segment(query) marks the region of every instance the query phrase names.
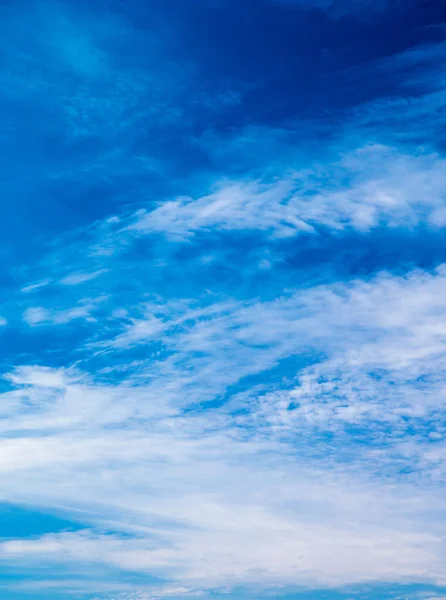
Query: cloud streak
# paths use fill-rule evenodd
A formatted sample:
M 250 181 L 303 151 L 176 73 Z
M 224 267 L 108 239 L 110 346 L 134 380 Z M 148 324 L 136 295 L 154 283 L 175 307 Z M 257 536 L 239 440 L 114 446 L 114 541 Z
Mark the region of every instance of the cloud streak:
M 403 156 L 398 151 L 382 146 L 370 146 L 344 155 L 337 163 L 322 166 L 314 165 L 271 183 L 253 182 L 222 183 L 213 194 L 197 199 L 184 198 L 164 203 L 153 211 L 140 213 L 130 229 L 146 233 L 163 232 L 172 238 L 186 239 L 200 230 L 261 230 L 279 238 L 312 233 L 326 229 L 336 231 L 354 229 L 364 232 L 385 224 L 388 228 L 413 227 L 422 224 L 435 228 L 443 228 L 445 221 L 443 198 L 445 193 L 444 162 L 438 155 Z

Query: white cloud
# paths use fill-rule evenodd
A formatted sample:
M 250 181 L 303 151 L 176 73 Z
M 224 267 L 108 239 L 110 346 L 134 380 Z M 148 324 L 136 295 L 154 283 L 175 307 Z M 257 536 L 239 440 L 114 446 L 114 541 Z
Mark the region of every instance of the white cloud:
M 5 376 L 16 385 L 28 385 L 47 388 L 64 388 L 68 381 L 66 372 L 63 370 L 56 370 L 44 367 L 30 366 L 16 368 L 14 372 Z
M 80 301 L 76 306 L 64 309 L 60 308 L 32 307 L 27 308 L 23 314 L 23 320 L 31 327 L 47 324 L 56 325 L 61 325 L 66 324 L 73 320 L 80 319 L 88 321 L 94 321 L 93 313 L 104 299 L 100 297 L 92 300 L 88 299 Z
M 446 184 L 444 160 L 435 154 L 414 156 L 402 154 L 391 148 L 379 145 L 374 145 L 345 154 L 340 160 L 326 167 L 316 165 L 288 174 L 273 182 L 224 182 L 211 194 L 197 199 L 183 198 L 163 203 L 152 212 L 140 211 L 129 230 L 148 233 L 162 232 L 176 239 L 186 239 L 200 230 L 216 228 L 220 230 L 264 230 L 274 237 L 288 237 L 303 233 L 316 233 L 321 227 L 336 231 L 348 229 L 367 231 L 381 225 L 388 228 L 409 227 L 426 224 L 433 228 L 444 227 L 446 216 L 444 201 Z M 347 187 L 344 182 L 347 177 L 349 181 Z
M 1 546 L 3 557 L 51 557 L 53 561 L 84 561 L 103 562 L 125 569 L 158 573 L 177 572 L 184 585 L 213 586 L 240 583 L 252 583 L 260 579 L 266 584 L 316 582 L 320 585 L 336 585 L 371 580 L 391 581 L 396 577 L 424 577 L 427 571 L 444 577 L 444 569 L 436 552 L 442 547 L 441 536 L 422 532 L 406 532 L 401 522 L 391 525 L 387 520 L 390 515 L 379 514 L 385 523 L 379 527 L 364 515 L 365 507 L 355 509 L 350 525 L 338 490 L 328 485 L 326 491 L 337 495 L 335 502 L 320 502 L 318 508 L 334 513 L 336 520 L 329 524 L 323 519 L 302 518 L 297 511 L 291 510 L 285 518 L 260 505 L 244 506 L 239 502 L 223 506 L 214 500 L 206 503 L 204 498 L 196 497 L 203 502 L 201 518 L 196 510 L 191 512 L 190 500 L 185 497 L 185 517 L 192 517 L 187 535 L 171 532 L 166 535 L 168 543 L 161 547 L 158 541 L 151 541 L 149 537 L 128 539 L 85 532 L 47 535 L 36 540 L 6 541 Z M 364 499 L 351 489 L 350 501 L 360 502 Z M 295 493 L 309 492 L 304 484 Z M 323 487 L 310 491 L 322 495 Z M 376 494 L 369 499 L 378 500 Z
M 270 303 L 224 301 L 204 307 L 188 301 L 172 303 L 154 302 L 138 307 L 138 321 L 132 321 L 130 309 L 117 315 L 130 320 L 119 342 L 107 345 L 110 352 L 152 339 L 152 319 L 162 323 L 156 332 L 166 349 L 155 361 L 142 362 L 136 376 L 118 385 L 96 384 L 92 376 L 73 371 L 26 366 L 8 376 L 16 388 L 2 395 L 2 425 L 5 436 L 0 443 L 0 487 L 2 500 L 44 506 L 68 506 L 82 513 L 91 527 L 77 533 L 49 534 L 33 540 L 9 540 L 0 545 L 2 559 L 8 563 L 45 561 L 52 565 L 105 564 L 120 569 L 167 577 L 174 586 L 206 591 L 238 584 L 335 586 L 370 581 L 446 581 L 443 519 L 431 516 L 445 514 L 444 496 L 432 480 L 444 478 L 437 465 L 445 458 L 441 440 L 434 446 L 404 444 L 395 436 L 387 440 L 385 449 L 373 446 L 373 432 L 388 421 L 398 433 L 402 418 L 442 414 L 443 380 L 442 360 L 446 353 L 445 311 L 446 274 L 442 267 L 433 273 L 415 272 L 399 278 L 383 274 L 368 282 L 356 281 L 293 292 Z M 200 402 L 213 400 L 246 375 L 267 370 L 283 357 L 325 351 L 327 359 L 297 373 L 299 385 L 269 395 L 249 389 L 219 409 L 183 412 L 176 407 L 192 408 Z M 323 432 L 342 433 L 344 425 L 362 423 L 371 433 L 370 444 L 358 449 L 346 443 L 333 448 Z M 401 460 L 417 468 L 415 478 L 380 477 Z M 294 411 L 285 410 L 290 402 L 300 403 Z M 425 380 L 422 396 L 415 380 Z M 354 453 L 345 464 L 342 453 Z M 369 375 L 380 370 L 380 379 Z
M 118 347 L 127 347 L 137 343 L 146 342 L 151 339 L 155 338 L 164 332 L 165 329 L 165 325 L 162 320 L 154 316 L 148 315 L 142 319 L 133 319 L 130 324 L 127 325 L 125 331 L 113 340 L 113 346 Z
M 446 274 L 442 267 L 434 275 L 416 271 L 405 277 L 396 278 L 382 273 L 371 282 L 355 281 L 344 284 L 317 287 L 289 293 L 271 302 L 252 302 L 218 301 L 201 310 L 192 302 L 179 303 L 163 312 L 162 305 L 138 308 L 138 313 L 145 312 L 146 316 L 129 320 L 122 333 L 113 342 L 103 341 L 105 347 L 122 347 L 157 342 L 168 353 L 163 359 L 151 358 L 139 372 L 140 382 L 151 379 L 150 393 L 155 397 L 163 395 L 183 404 L 205 401 L 224 392 L 226 387 L 249 375 L 273 368 L 281 359 L 294 355 L 323 352 L 341 357 L 359 369 L 406 369 L 416 364 L 419 369 L 425 368 L 427 362 L 444 351 L 446 331 L 441 324 L 446 315 L 446 308 L 443 299 L 446 295 Z
M 170 576 L 181 585 L 205 588 L 261 581 L 265 585 L 284 583 L 294 584 L 339 585 L 376 579 L 382 581 L 408 577 L 444 577 L 441 528 L 426 530 L 422 515 L 428 501 L 431 508 L 440 499 L 406 486 L 399 490 L 321 467 L 296 461 L 290 451 L 257 446 L 221 434 L 196 432 L 192 436 L 182 429 L 181 422 L 170 432 L 163 430 L 158 441 L 153 423 L 150 438 L 115 432 L 108 436 L 91 432 L 76 441 L 65 437 L 40 440 L 29 438 L 8 453 L 2 448 L 5 461 L 0 466 L 3 493 L 11 489 L 7 482 L 8 473 L 14 468 L 16 492 L 34 494 L 34 500 L 63 504 L 68 501 L 82 507 L 88 505 L 91 517 L 98 512 L 112 524 L 131 536 L 106 535 L 91 531 L 47 535 L 35 540 L 13 540 L 1 544 L 2 559 L 42 559 L 43 554 L 49 563 L 80 562 L 105 563 L 123 569 Z M 41 483 L 57 476 L 48 490 Z
M 37 325 L 46 321 L 49 320 L 49 316 L 50 314 L 48 310 L 42 307 L 30 307 L 25 310 L 23 317 L 26 323 L 27 323 L 31 326 Z
M 22 287 L 21 291 L 24 293 L 28 293 L 42 288 L 47 286 L 50 282 L 50 280 L 48 279 L 44 279 L 44 280 L 33 283 L 30 284 L 23 287 Z
M 63 285 L 71 286 L 78 285 L 96 278 L 105 272 L 105 269 L 101 269 L 90 273 L 73 273 L 61 279 L 60 282 Z

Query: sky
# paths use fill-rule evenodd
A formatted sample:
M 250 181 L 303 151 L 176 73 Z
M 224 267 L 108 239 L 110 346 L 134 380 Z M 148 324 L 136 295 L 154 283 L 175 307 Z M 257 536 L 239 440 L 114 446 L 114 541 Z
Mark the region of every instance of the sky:
M 1 0 L 0 5 L 0 174 L 2 191 L 0 233 L 0 598 L 9 600 L 446 600 L 446 5 L 437 0 Z

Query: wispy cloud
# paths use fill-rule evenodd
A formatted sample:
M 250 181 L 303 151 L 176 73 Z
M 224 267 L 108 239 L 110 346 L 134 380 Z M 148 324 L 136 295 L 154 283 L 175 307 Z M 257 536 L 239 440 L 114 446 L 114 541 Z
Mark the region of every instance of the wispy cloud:
M 443 159 L 437 155 L 404 155 L 388 147 L 375 145 L 345 154 L 338 162 L 328 165 L 313 165 L 300 172 L 290 174 L 277 181 L 265 183 L 259 181 L 222 184 L 210 195 L 198 199 L 184 198 L 164 203 L 153 211 L 140 213 L 130 229 L 149 233 L 162 232 L 174 237 L 186 239 L 199 230 L 263 230 L 278 238 L 318 232 L 323 229 L 338 231 L 349 229 L 368 231 L 379 226 L 394 227 L 414 227 L 421 224 L 433 227 L 443 227 L 445 223 L 443 199 L 446 182 L 444 175 L 445 167 Z
M 441 495 L 423 474 L 434 473 L 426 446 L 397 448 L 404 439 L 404 426 L 436 415 L 443 409 L 438 394 L 441 382 L 431 379 L 446 349 L 441 326 L 445 280 L 442 269 L 430 275 L 416 272 L 400 279 L 385 274 L 368 283 L 359 281 L 316 288 L 269 303 L 217 305 L 189 313 L 186 302 L 175 309 L 185 314 L 159 332 L 170 353 L 140 366 L 138 377 L 146 380 L 137 386 L 97 384 L 87 375 L 27 367 L 9 376 L 17 388 L 3 395 L 8 436 L 1 444 L 2 495 L 9 501 L 25 500 L 44 506 L 69 504 L 74 508 L 88 508 L 88 520 L 96 527 L 77 533 L 48 534 L 39 539 L 8 541 L 1 545 L 3 560 L 39 560 L 43 553 L 51 564 L 91 561 L 134 572 L 149 572 L 175 580 L 179 586 L 207 589 L 244 582 L 337 585 L 374 580 L 413 579 L 444 582 L 443 535 L 436 519 L 430 519 L 427 510 L 444 511 Z M 246 393 L 218 409 L 185 413 L 177 406 L 193 407 L 197 401 L 211 400 L 246 375 L 269 369 L 281 358 L 311 350 L 328 353 L 328 361 L 296 373 L 300 386 L 265 396 L 257 392 L 255 403 Z M 392 443 L 417 473 L 396 488 L 378 476 L 392 464 Z M 368 446 L 333 446 L 323 433 L 363 423 Z M 342 456 L 351 452 L 350 465 L 370 461 L 354 474 L 342 466 Z M 382 456 L 381 426 L 387 422 L 393 427 Z M 426 443 L 442 444 L 442 432 L 426 438 Z M 308 437 L 314 441 L 308 448 L 301 445 Z M 104 525 L 118 533 L 101 533 Z M 422 385 L 423 402 L 417 393 Z
M 6 530 L 0 541 L 0 573 L 13 573 L 4 586 L 14 594 L 46 594 L 113 600 L 152 600 L 165 598 L 282 596 L 309 589 L 331 596 L 360 583 L 371 589 L 386 583 L 402 598 L 399 586 L 413 583 L 440 600 L 446 581 L 445 513 L 446 255 L 444 247 L 446 176 L 442 131 L 444 96 L 441 63 L 446 50 L 429 29 L 427 42 L 414 45 L 422 28 L 384 40 L 395 7 L 384 2 L 322 1 L 259 2 L 254 15 L 248 3 L 191 2 L 186 11 L 180 3 L 112 3 L 106 7 L 66 1 L 33 3 L 29 11 L 5 5 L 1 24 L 8 66 L 0 74 L 4 108 L 1 132 L 9 151 L 3 168 L 6 218 L 3 284 L 0 407 L 0 497 L 5 504 L 38 514 L 62 514 L 71 525 Z
M 25 286 L 21 289 L 22 292 L 27 293 L 38 290 L 46 286 L 50 283 L 50 280 L 45 280 L 33 283 L 32 283 Z
M 90 273 L 73 273 L 64 277 L 59 281 L 63 285 L 78 285 L 92 280 L 104 273 L 104 269 Z
M 101 298 L 93 300 L 86 300 L 80 301 L 78 305 L 70 308 L 65 309 L 38 307 L 30 307 L 25 310 L 23 316 L 24 321 L 31 327 L 48 324 L 57 325 L 63 325 L 71 321 L 79 319 L 89 321 L 94 321 L 93 312 L 101 302 Z

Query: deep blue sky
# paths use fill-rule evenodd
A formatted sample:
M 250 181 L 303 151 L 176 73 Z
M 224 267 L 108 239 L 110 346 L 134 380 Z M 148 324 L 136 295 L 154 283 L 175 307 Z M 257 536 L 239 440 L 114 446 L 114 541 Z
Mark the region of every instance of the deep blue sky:
M 0 595 L 2 599 L 158 600 L 192 598 L 307 600 L 441 600 L 446 598 L 445 460 L 446 320 L 446 88 L 446 7 L 439 0 L 79 0 L 18 0 L 0 2 L 0 172 L 2 180 L 0 350 Z

